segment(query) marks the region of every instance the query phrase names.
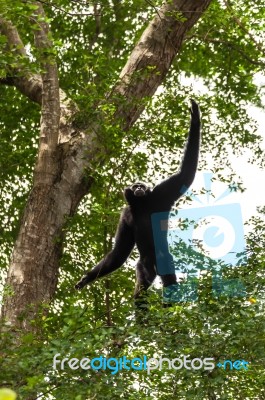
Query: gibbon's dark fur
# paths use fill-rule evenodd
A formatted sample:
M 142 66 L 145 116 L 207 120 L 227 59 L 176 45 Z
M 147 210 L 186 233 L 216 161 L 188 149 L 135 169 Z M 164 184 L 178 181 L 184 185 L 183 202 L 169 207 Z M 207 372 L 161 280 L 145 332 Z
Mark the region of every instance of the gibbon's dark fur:
M 191 100 L 191 120 L 188 138 L 181 166 L 179 171 L 157 185 L 151 190 L 145 183 L 137 182 L 124 190 L 124 195 L 128 205 L 123 211 L 120 218 L 115 239 L 115 244 L 112 250 L 90 271 L 75 285 L 75 289 L 81 289 L 98 278 L 102 277 L 120 268 L 125 263 L 136 243 L 140 256 L 136 269 L 136 284 L 134 296 L 140 302 L 139 298 L 150 286 L 154 280 L 157 274 L 156 269 L 156 255 L 154 245 L 151 218 L 151 214 L 159 212 L 170 212 L 173 205 L 191 185 L 194 179 L 197 167 L 198 161 L 200 142 L 200 113 L 198 105 L 194 100 Z M 171 268 L 172 273 L 160 276 L 164 287 L 171 285 L 176 283 L 176 276 L 173 269 Z M 164 258 L 167 263 L 173 259 L 168 250 L 168 246 L 164 242 L 161 246 L 160 256 Z

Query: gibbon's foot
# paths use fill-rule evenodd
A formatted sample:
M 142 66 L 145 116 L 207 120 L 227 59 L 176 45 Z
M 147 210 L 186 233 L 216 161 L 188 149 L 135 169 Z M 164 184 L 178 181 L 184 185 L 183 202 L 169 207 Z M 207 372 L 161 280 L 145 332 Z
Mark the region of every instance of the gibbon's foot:
M 145 306 L 139 307 L 141 306 L 137 306 L 137 307 L 135 310 L 135 320 L 138 325 L 144 326 L 148 326 L 150 319 L 150 312 L 146 304 Z
M 163 308 L 168 308 L 173 306 L 173 304 L 171 303 L 163 302 L 162 304 Z
M 176 283 L 175 283 L 163 288 L 163 306 L 164 308 L 173 306 L 172 305 L 172 303 L 177 303 L 182 301 L 182 297 L 181 288 L 180 284 Z

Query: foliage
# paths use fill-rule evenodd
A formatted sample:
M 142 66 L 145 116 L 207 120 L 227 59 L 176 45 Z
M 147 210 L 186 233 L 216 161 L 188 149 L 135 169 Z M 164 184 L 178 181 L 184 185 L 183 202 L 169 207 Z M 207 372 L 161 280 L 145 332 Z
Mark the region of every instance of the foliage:
M 227 2 L 215 0 L 185 41 L 181 52 L 172 65 L 171 72 L 154 98 L 146 100 L 146 109 L 142 116 L 121 142 L 115 126 L 106 126 L 105 138 L 112 147 L 114 156 L 107 165 L 93 172 L 96 182 L 91 193 L 81 204 L 77 215 L 68 221 L 64 253 L 61 263 L 60 284 L 53 304 L 41 311 L 39 320 L 34 322 L 37 334 L 24 334 L 22 344 L 17 345 L 8 326 L 1 334 L 1 352 L 0 386 L 11 387 L 24 399 L 38 392 L 38 398 L 47 399 L 173 399 L 264 399 L 264 330 L 264 233 L 263 210 L 251 220 L 252 229 L 248 237 L 248 264 L 226 272 L 226 279 L 240 278 L 248 291 L 244 297 L 213 297 L 211 287 L 211 274 L 205 274 L 200 281 L 198 301 L 178 304 L 171 308 L 161 309 L 161 289 L 153 288 L 150 292 L 150 310 L 146 312 L 149 322 L 135 320 L 132 296 L 136 251 L 126 267 L 80 293 L 74 291 L 73 286 L 85 269 L 90 268 L 111 248 L 120 211 L 124 204 L 122 192 L 125 185 L 139 177 L 152 183 L 176 170 L 185 140 L 189 118 L 187 98 L 194 96 L 200 104 L 203 116 L 203 140 L 201 166 L 208 166 L 207 154 L 211 154 L 214 163 L 211 167 L 217 177 L 224 179 L 224 165 L 228 165 L 231 151 L 242 155 L 247 148 L 252 150 L 252 162 L 262 165 L 262 155 L 254 121 L 250 117 L 247 111 L 250 104 L 261 106 L 262 88 L 255 86 L 255 76 L 264 72 L 264 8 L 261 1 L 254 2 L 244 1 Z M 96 106 L 111 89 L 141 33 L 162 2 L 103 0 L 93 6 L 82 0 L 74 1 L 57 0 L 43 3 L 49 20 L 57 54 L 61 86 L 78 104 L 80 111 L 78 123 L 87 126 Z M 30 188 L 37 147 L 39 123 L 39 107 L 26 99 L 13 88 L 1 85 L 0 100 L 0 180 L 0 267 L 4 278 L 23 208 Z M 183 368 L 177 371 L 167 369 L 155 370 L 148 375 L 146 371 L 121 371 L 116 374 L 106 371 L 59 370 L 52 369 L 53 357 L 58 352 L 63 357 L 92 358 L 102 355 L 106 357 L 166 357 L 170 359 L 185 356 L 192 358 L 214 357 L 215 361 L 243 359 L 250 362 L 249 371 L 230 371 L 219 369 L 190 371 Z M 24 59 L 5 51 L 5 38 L 0 35 L 0 78 L 5 77 L 13 63 L 28 72 L 40 71 L 38 55 L 35 49 L 30 18 L 34 4 L 29 1 L 1 0 L 0 13 L 15 23 L 32 59 L 32 64 L 28 65 Z M 230 165 L 231 175 L 228 179 L 232 183 L 233 169 Z M 103 108 L 105 114 L 111 113 L 111 109 Z

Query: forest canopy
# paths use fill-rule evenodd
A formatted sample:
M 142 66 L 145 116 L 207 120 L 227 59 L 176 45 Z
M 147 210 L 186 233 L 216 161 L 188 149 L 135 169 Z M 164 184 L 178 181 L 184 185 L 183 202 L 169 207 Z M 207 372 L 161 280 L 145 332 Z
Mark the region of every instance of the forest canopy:
M 264 394 L 264 328 L 264 203 L 248 222 L 246 233 L 247 262 L 224 271 L 224 280 L 240 280 L 246 289 L 243 296 L 213 295 L 211 270 L 199 276 L 197 300 L 178 303 L 168 309 L 161 308 L 161 287 L 157 284 L 150 291 L 146 325 L 139 325 L 134 318 L 133 293 L 136 250 L 123 268 L 79 293 L 74 290 L 74 284 L 86 270 L 92 268 L 112 247 L 119 215 L 125 203 L 122 193 L 125 186 L 139 179 L 153 185 L 178 169 L 189 126 L 189 99 L 194 98 L 200 104 L 203 127 L 199 172 L 211 172 L 213 182 L 220 182 L 240 193 L 245 189 L 243 180 L 235 171 L 231 155 L 237 155 L 239 162 L 248 155 L 249 163 L 264 169 L 264 154 L 256 123 L 249 109 L 254 106 L 264 111 L 265 21 L 264 3 L 236 0 L 142 1 L 103 0 L 98 2 L 53 0 L 38 1 L 0 0 L 0 281 L 3 307 L 0 352 L 3 358 L 0 373 L 0 387 L 13 388 L 22 399 L 175 399 L 261 399 Z M 215 366 L 227 360 L 248 362 L 248 368 L 180 369 L 158 368 L 149 374 L 144 370 L 121 370 L 113 375 L 110 370 L 53 369 L 55 354 L 70 358 L 149 358 L 214 359 Z M 175 208 L 181 208 L 190 199 L 187 195 Z

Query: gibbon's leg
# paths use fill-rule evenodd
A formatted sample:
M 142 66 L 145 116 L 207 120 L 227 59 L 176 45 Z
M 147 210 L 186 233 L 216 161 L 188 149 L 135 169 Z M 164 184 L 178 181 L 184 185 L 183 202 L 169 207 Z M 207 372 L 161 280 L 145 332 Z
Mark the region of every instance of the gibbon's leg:
M 168 294 L 171 293 L 173 294 L 168 297 L 170 298 L 171 296 L 173 300 L 174 298 L 174 292 L 178 290 L 178 286 L 176 276 L 175 274 L 167 274 L 165 275 L 161 275 L 160 277 L 162 281 L 163 285 L 163 298 L 164 296 L 163 306 L 164 308 L 173 306 L 172 305 L 172 300 L 168 299 L 170 300 L 168 301 L 164 298 L 168 296 L 164 294 L 166 293 L 165 288 L 169 287 L 172 285 L 174 285 L 168 293 Z M 175 302 L 174 300 L 173 303 Z
M 136 284 L 134 294 L 135 304 L 137 308 L 143 306 L 147 303 L 146 300 L 146 293 L 147 289 L 151 286 L 157 274 L 155 268 L 154 263 L 149 262 L 148 264 L 147 264 L 141 260 L 139 260 L 136 267 Z

